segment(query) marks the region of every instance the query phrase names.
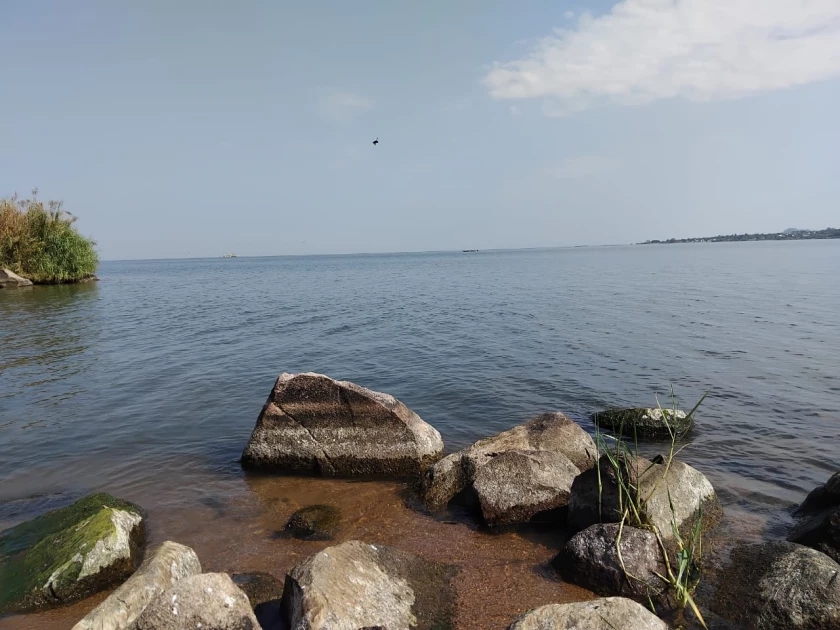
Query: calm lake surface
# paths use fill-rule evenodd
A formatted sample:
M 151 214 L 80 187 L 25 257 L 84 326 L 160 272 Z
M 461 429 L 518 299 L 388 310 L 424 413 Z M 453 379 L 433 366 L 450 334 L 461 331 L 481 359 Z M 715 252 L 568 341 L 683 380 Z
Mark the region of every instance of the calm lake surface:
M 224 568 L 263 568 L 273 543 L 265 534 L 310 493 L 322 500 L 355 493 L 359 511 L 380 499 L 353 483 L 254 479 L 244 476 L 236 462 L 278 373 L 316 371 L 393 394 L 441 432 L 449 451 L 519 423 L 540 412 L 560 410 L 592 430 L 588 414 L 611 405 L 654 405 L 656 393 L 666 406 L 671 382 L 684 408 L 710 392 L 698 415 L 698 427 L 681 457 L 707 474 L 719 492 L 727 517 L 724 531 L 732 538 L 784 538 L 791 506 L 840 467 L 840 240 L 587 248 L 489 252 L 104 262 L 96 284 L 1 291 L 0 303 L 0 530 L 92 490 L 103 489 L 139 502 L 149 510 L 151 539 L 175 536 L 198 547 L 203 564 Z M 286 550 L 279 563 L 302 559 L 307 553 Z M 402 538 L 392 531 L 387 541 L 399 545 Z M 382 497 L 398 490 L 382 483 Z M 522 561 L 533 567 L 534 559 L 523 550 Z M 273 565 L 277 575 L 291 567 Z M 376 537 L 375 518 L 367 533 Z

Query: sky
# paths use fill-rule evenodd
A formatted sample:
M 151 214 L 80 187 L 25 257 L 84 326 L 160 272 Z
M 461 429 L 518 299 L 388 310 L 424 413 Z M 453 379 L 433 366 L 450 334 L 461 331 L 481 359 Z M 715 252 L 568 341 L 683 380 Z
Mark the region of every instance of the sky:
M 621 2 L 464 0 L 275 2 L 58 0 L 2 0 L 0 14 L 0 197 L 38 188 L 40 199 L 62 199 L 83 233 L 96 239 L 102 259 L 416 251 L 616 244 L 655 239 L 840 226 L 840 3 L 836 0 L 625 0 Z

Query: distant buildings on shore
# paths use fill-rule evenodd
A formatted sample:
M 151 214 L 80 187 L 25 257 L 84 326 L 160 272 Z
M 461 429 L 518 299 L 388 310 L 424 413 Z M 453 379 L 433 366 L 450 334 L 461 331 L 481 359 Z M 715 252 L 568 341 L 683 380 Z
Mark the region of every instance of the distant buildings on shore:
M 653 240 L 646 241 L 641 244 L 701 243 L 716 242 L 761 241 L 802 240 L 821 239 L 835 239 L 840 238 L 840 228 L 828 228 L 821 230 L 803 230 L 791 228 L 777 233 L 735 234 L 681 239 Z

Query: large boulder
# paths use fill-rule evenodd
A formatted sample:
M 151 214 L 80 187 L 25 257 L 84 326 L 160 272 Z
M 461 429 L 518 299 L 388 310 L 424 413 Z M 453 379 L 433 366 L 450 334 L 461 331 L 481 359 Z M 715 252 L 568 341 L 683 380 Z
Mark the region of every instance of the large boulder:
M 624 526 L 619 536 L 619 525 L 614 523 L 593 525 L 573 536 L 566 544 L 563 550 L 553 559 L 552 564 L 565 581 L 576 584 L 604 596 L 624 596 L 645 604 L 651 601 L 666 608 L 670 608 L 668 584 L 661 578 L 667 571 L 662 550 L 654 533 L 648 530 Z
M 207 573 L 187 577 L 179 581 L 152 600 L 139 616 L 133 630 L 180 630 L 200 628 L 207 630 L 259 630 L 260 626 L 253 612 L 247 596 L 235 585 L 230 576 L 222 573 Z
M 461 451 L 447 456 L 425 472 L 421 483 L 421 494 L 426 507 L 435 510 L 442 510 L 460 493 L 469 489 L 477 493 L 485 517 L 489 523 L 505 524 L 526 521 L 539 511 L 565 506 L 568 502 L 572 479 L 581 471 L 593 467 L 597 450 L 591 437 L 578 425 L 561 413 L 545 413 L 509 430 L 481 440 Z
M 621 597 L 611 597 L 581 602 L 562 604 L 551 604 L 534 609 L 520 616 L 507 629 L 509 630 L 668 630 L 668 626 L 659 618 L 637 602 Z
M 614 433 L 620 433 L 631 441 L 635 438 L 648 439 L 669 439 L 673 436 L 680 437 L 686 435 L 693 427 L 694 417 L 681 410 L 664 408 L 617 408 L 597 412 L 592 415 L 592 420 L 599 428 L 608 430 Z
M 813 490 L 795 512 L 798 522 L 792 529 L 788 537 L 789 541 L 805 545 L 821 551 L 836 561 L 840 563 L 840 472 L 833 475 L 825 484 Z
M 0 289 L 8 287 L 11 288 L 25 286 L 31 286 L 33 283 L 29 280 L 18 275 L 8 269 L 2 268 L 4 269 L 0 269 Z
M 719 575 L 713 609 L 723 617 L 740 623 L 751 630 L 840 630 L 840 565 L 824 554 L 812 549 L 790 542 L 776 541 L 738 547 L 732 552 L 730 565 Z
M 722 516 L 722 510 L 714 489 L 706 477 L 696 469 L 674 458 L 669 464 L 660 459 L 653 461 L 627 454 L 610 457 L 604 454 L 599 461 L 599 466 L 579 475 L 572 485 L 568 516 L 568 523 L 577 532 L 599 522 L 620 522 L 622 518 L 622 505 L 625 509 L 628 503 L 622 487 L 632 486 L 638 489 L 635 498 L 643 522 L 656 527 L 663 540 L 671 546 L 676 541 L 671 523 L 676 523 L 682 538 L 687 539 L 702 514 L 701 528 L 704 533 L 718 524 Z M 617 461 L 619 470 L 611 463 Z
M 335 380 L 316 373 L 292 374 L 283 373 L 277 380 L 261 413 L 242 457 L 244 467 L 331 476 L 368 476 L 413 477 L 442 457 L 443 443 L 438 431 L 392 396 L 366 389 L 350 382 Z
M 137 567 L 145 537 L 145 520 L 138 506 L 103 493 L 88 496 L 67 507 L 49 512 L 31 521 L 23 523 L 0 534 L 0 612 L 20 612 L 58 606 L 82 599 L 125 580 Z
M 198 557 L 191 548 L 171 541 L 166 541 L 149 554 L 136 572 L 92 611 L 74 626 L 72 630 L 123 630 L 128 629 L 153 599 L 182 579 L 202 573 Z
M 376 546 L 357 541 L 349 541 L 337 546 L 327 548 L 304 561 L 287 575 L 282 605 L 284 626 L 293 629 L 320 630 L 374 628 L 427 630 L 451 627 L 456 598 L 452 581 L 456 571 L 453 567 L 429 561 L 389 547 Z

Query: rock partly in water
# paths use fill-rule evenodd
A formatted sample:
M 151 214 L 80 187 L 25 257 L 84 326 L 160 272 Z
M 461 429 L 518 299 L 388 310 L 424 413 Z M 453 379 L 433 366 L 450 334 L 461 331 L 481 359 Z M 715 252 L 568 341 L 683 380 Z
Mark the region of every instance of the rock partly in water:
M 636 437 L 644 439 L 670 439 L 672 434 L 678 437 L 686 435 L 693 427 L 693 415 L 689 416 L 684 411 L 665 408 L 627 408 L 625 409 L 610 409 L 594 413 L 591 418 L 599 428 L 608 430 L 615 433 L 619 432 L 628 439 L 632 440 Z
M 821 551 L 836 561 L 840 563 L 840 472 L 833 475 L 826 483 L 812 491 L 795 513 L 798 518 L 798 522 L 792 529 L 788 537 L 789 541 L 801 544 Z
M 208 630 L 259 630 L 260 626 L 253 612 L 247 596 L 235 585 L 230 576 L 222 573 L 205 573 L 184 578 L 157 596 L 144 610 L 137 619 L 134 630 L 181 630 L 198 628 Z
M 153 599 L 180 580 L 201 573 L 199 558 L 191 548 L 171 541 L 166 541 L 147 556 L 139 569 L 104 601 L 73 627 L 73 630 L 124 630 L 132 627 L 133 623 Z
M 540 511 L 565 506 L 568 501 L 571 478 L 594 465 L 597 450 L 591 437 L 579 426 L 561 413 L 547 413 L 536 417 L 524 424 L 480 441 L 461 451 L 448 456 L 426 471 L 422 479 L 421 492 L 424 504 L 432 510 L 444 510 L 451 500 L 466 489 L 477 492 L 487 523 L 508 524 L 527 520 Z
M 261 413 L 242 458 L 243 467 L 332 476 L 356 476 L 415 477 L 441 457 L 444 444 L 438 431 L 392 396 L 372 391 L 346 381 L 336 381 L 324 375 L 308 373 L 294 375 L 284 373 L 278 378 Z
M 0 612 L 20 612 L 58 606 L 82 599 L 125 580 L 137 568 L 145 535 L 145 522 L 139 506 L 101 493 L 88 496 L 67 507 L 52 511 L 0 534 L 0 555 L 5 556 L 0 565 Z
M 357 541 L 349 541 L 337 546 L 327 548 L 309 558 L 290 572 L 286 578 L 283 601 L 283 620 L 287 628 L 305 628 L 309 630 L 380 628 L 428 630 L 451 627 L 456 598 L 452 583 L 455 573 L 454 567 L 434 562 L 388 547 L 376 546 Z
M 4 269 L 0 269 L 0 289 L 5 288 L 13 288 L 25 286 L 31 286 L 33 283 L 29 280 L 18 275 L 8 269 L 2 268 Z
M 293 537 L 304 540 L 329 540 L 333 538 L 340 522 L 341 514 L 338 508 L 329 505 L 318 504 L 304 507 L 293 513 L 285 527 L 285 531 Z
M 611 597 L 581 602 L 562 604 L 553 604 L 540 607 L 523 614 L 509 626 L 507 630 L 668 630 L 668 626 L 659 618 L 637 602 L 621 597 Z
M 712 609 L 723 617 L 737 622 L 752 630 L 840 630 L 840 565 L 821 552 L 790 542 L 777 541 L 739 547 L 732 551 L 731 563 L 719 577 Z
M 573 536 L 551 563 L 565 581 L 576 584 L 604 596 L 621 596 L 630 598 L 644 604 L 651 601 L 668 610 L 672 607 L 668 584 L 658 576 L 667 575 L 662 550 L 652 531 L 625 526 L 621 530 L 621 536 L 619 542 L 619 525 L 615 523 L 593 525 Z M 618 551 L 620 545 L 620 558 Z
M 284 583 L 269 573 L 253 572 L 255 573 L 235 573 L 231 576 L 233 581 L 246 595 L 257 619 L 264 630 L 281 627 L 281 601 Z
M 670 545 L 675 542 L 672 526 L 672 521 L 676 523 L 683 538 L 687 539 L 697 522 L 702 510 L 702 531 L 705 532 L 717 525 L 722 516 L 722 509 L 713 487 L 704 475 L 692 467 L 675 459 L 669 464 L 652 462 L 643 458 L 625 455 L 617 458 L 620 463 L 622 479 L 627 483 L 638 488 L 641 516 L 646 524 L 655 526 L 663 540 Z M 586 471 L 576 478 L 572 486 L 568 517 L 569 524 L 576 532 L 599 522 L 620 522 L 622 518 L 621 506 L 627 503 L 621 492 L 617 473 L 606 454 L 599 460 L 600 476 L 597 469 Z

